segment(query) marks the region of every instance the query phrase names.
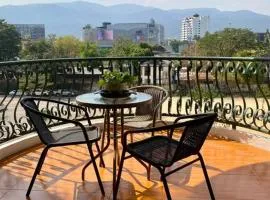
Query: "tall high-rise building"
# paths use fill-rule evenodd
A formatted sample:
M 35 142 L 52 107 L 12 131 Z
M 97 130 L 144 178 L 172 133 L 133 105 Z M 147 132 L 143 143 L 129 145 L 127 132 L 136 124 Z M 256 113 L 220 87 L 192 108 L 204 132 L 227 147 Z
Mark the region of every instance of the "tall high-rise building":
M 202 38 L 209 29 L 209 20 L 210 20 L 209 16 L 201 16 L 197 14 L 193 15 L 194 16 L 184 18 L 181 23 L 181 41 L 188 41 L 190 42 L 195 40 L 199 38 Z
M 20 35 L 23 40 L 36 40 L 45 39 L 45 25 L 43 24 L 14 24 L 14 27 L 15 25 L 17 31 Z

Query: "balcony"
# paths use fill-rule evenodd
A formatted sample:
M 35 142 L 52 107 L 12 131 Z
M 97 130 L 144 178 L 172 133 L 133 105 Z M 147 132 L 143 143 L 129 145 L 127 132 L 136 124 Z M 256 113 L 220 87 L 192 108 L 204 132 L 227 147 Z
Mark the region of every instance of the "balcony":
M 0 179 L 0 199 L 25 199 L 25 194 L 31 177 L 42 148 L 33 131 L 33 129 L 18 101 L 25 95 L 36 95 L 75 103 L 75 96 L 82 93 L 98 90 L 96 83 L 105 70 L 111 70 L 115 68 L 138 76 L 138 84 L 150 84 L 162 86 L 168 90 L 170 95 L 168 101 L 164 103 L 162 113 L 163 119 L 169 121 L 180 114 L 189 114 L 213 111 L 218 113 L 218 118 L 202 150 L 206 163 L 212 185 L 217 199 L 269 199 L 270 161 L 269 111 L 270 59 L 257 58 L 161 57 L 140 57 L 136 58 L 106 58 L 84 59 L 67 59 L 7 62 L 0 63 L 0 81 L 2 92 L 0 102 L 0 143 L 1 160 Z M 106 152 L 105 157 L 106 168 L 99 168 L 105 187 L 106 196 L 102 198 L 92 167 L 87 168 L 86 182 L 81 182 L 81 168 L 89 159 L 85 146 L 55 148 L 50 151 L 40 175 L 37 179 L 31 194 L 31 199 L 112 199 L 112 147 Z M 167 199 L 157 171 L 152 170 L 151 181 L 147 181 L 145 169 L 134 159 L 126 161 L 120 186 L 119 199 Z M 173 199 L 210 199 L 200 166 L 195 164 L 169 177 L 168 181 Z M 94 123 L 102 121 L 103 111 L 88 109 Z M 65 115 L 65 110 L 47 105 L 38 105 L 58 114 Z M 54 120 L 47 123 L 53 128 L 61 124 Z M 73 118 L 79 118 L 78 113 L 72 113 L 66 117 Z

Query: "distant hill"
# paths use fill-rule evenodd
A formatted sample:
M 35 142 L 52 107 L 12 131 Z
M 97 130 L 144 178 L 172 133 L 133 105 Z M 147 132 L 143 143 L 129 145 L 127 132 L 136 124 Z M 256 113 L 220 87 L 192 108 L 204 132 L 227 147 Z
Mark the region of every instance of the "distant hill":
M 245 10 L 233 12 L 229 11 L 221 11 L 217 9 L 211 8 L 184 9 L 164 10 L 151 7 L 147 7 L 133 4 L 122 4 L 111 6 L 105 6 L 88 2 L 78 1 L 79 2 L 65 3 L 43 4 L 34 4 L 15 6 L 4 6 L 0 7 L 0 18 L 6 19 L 8 23 L 21 24 L 19 23 L 31 24 L 38 23 L 45 24 L 46 30 L 46 34 L 54 33 L 58 35 L 74 35 L 80 38 L 82 27 L 87 24 L 91 24 L 93 27 L 100 26 L 102 22 L 107 21 L 114 23 L 141 22 L 149 22 L 150 18 L 154 18 L 156 22 L 164 25 L 165 29 L 165 36 L 172 38 L 172 37 L 179 38 L 180 32 L 180 20 L 186 16 L 190 16 L 196 13 L 210 16 L 210 32 L 221 30 L 226 27 L 248 28 L 255 32 L 265 32 L 267 28 L 270 28 L 270 16 L 260 14 Z

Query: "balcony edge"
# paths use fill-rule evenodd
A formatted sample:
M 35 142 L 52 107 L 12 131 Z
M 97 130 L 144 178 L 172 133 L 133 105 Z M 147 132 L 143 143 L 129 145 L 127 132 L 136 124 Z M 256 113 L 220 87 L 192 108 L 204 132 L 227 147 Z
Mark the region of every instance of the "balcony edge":
M 36 145 L 40 144 L 40 140 L 37 134 L 38 133 L 33 132 L 28 134 L 6 142 L 0 145 L 0 153 L 1 151 L 0 157 L 0 161 L 5 159 L 9 157 L 10 156 L 14 155 L 19 152 L 21 152 Z
M 254 133 L 248 133 L 244 131 L 218 127 L 215 127 L 211 129 L 211 137 L 222 139 L 235 141 L 240 143 L 245 144 L 268 151 L 270 151 L 270 136 L 265 136 L 264 134 Z M 35 146 L 41 143 L 37 133 L 34 132 L 13 140 L 3 143 L 0 147 L 0 161 L 25 150 Z

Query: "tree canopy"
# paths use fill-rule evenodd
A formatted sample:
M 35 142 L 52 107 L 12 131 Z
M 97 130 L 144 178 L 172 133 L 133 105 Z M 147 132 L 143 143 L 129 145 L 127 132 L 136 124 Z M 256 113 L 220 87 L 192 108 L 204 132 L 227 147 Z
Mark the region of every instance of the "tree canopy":
M 20 45 L 21 41 L 19 33 L 18 33 L 13 25 L 10 25 L 5 22 L 5 20 L 0 19 L 0 60 L 14 60 L 19 54 L 20 49 Z
M 152 51 L 151 46 L 144 44 L 144 43 L 140 45 L 135 43 L 130 40 L 122 38 L 115 41 L 111 50 L 110 53 L 111 56 L 116 56 L 114 57 L 121 56 L 133 56 L 131 57 L 138 56 L 146 56 L 153 55 Z
M 97 46 L 95 43 L 87 42 L 83 43 L 82 42 L 80 49 L 80 56 L 84 58 L 91 57 L 95 57 L 99 56 L 99 54 Z
M 25 59 L 47 59 L 52 58 L 54 57 L 53 52 L 53 47 L 51 43 L 47 40 L 42 40 L 38 41 L 28 41 L 24 42 L 23 48 L 21 52 L 21 57 Z
M 61 58 L 60 57 L 64 58 L 68 58 L 79 57 L 81 48 L 81 41 L 73 36 L 64 36 L 62 37 L 56 38 L 55 42 L 53 43 L 54 53 L 55 57 Z
M 197 42 L 198 52 L 199 55 L 206 56 L 218 56 L 229 57 L 237 55 L 238 52 L 243 51 L 250 51 L 255 49 L 258 45 L 257 46 L 256 34 L 251 31 L 247 29 L 226 28 L 222 31 L 216 32 L 212 34 L 208 33 L 202 38 Z

